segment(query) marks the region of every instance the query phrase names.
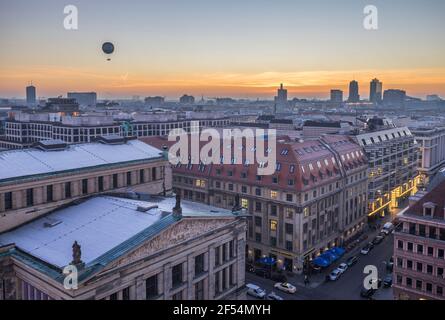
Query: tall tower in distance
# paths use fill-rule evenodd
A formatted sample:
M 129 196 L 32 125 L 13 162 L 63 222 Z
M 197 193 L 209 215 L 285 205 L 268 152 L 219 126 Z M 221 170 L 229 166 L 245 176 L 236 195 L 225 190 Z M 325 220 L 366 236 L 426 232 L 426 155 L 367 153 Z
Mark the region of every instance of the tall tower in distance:
M 382 87 L 382 82 L 375 78 L 370 83 L 370 96 L 369 98 L 370 102 L 377 104 L 381 103 L 382 101 L 382 92 L 383 94 Z
M 36 87 L 31 84 L 30 86 L 26 87 L 26 100 L 27 104 L 36 104 Z
M 355 103 L 356 103 L 360 102 L 359 87 L 359 85 L 357 81 L 354 80 L 350 82 L 349 87 L 349 97 L 348 102 Z
M 286 88 L 285 90 L 283 84 L 280 84 L 280 87 L 277 92 L 277 96 L 275 97 L 276 113 L 284 113 L 288 112 L 288 106 L 289 108 L 288 101 L 288 92 Z

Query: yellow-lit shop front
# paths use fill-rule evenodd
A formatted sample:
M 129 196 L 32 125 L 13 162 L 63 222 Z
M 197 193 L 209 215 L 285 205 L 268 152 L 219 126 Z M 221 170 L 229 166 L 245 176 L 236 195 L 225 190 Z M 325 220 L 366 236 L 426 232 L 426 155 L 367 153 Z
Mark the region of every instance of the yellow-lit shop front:
M 374 218 L 378 215 L 383 217 L 387 214 L 394 213 L 395 209 L 397 209 L 406 204 L 407 205 L 406 200 L 412 195 L 418 192 L 418 187 L 421 183 L 420 175 L 415 177 L 402 185 L 398 186 L 389 192 L 374 200 L 369 202 L 368 209 L 369 212 L 368 215 L 369 218 Z

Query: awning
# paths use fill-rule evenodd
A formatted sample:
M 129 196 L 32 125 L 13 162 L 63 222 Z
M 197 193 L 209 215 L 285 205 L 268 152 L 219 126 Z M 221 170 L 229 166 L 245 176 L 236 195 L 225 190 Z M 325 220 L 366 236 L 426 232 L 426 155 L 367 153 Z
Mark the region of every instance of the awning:
M 276 261 L 274 258 L 270 257 L 263 257 L 265 258 L 261 258 L 257 260 L 257 262 L 262 264 L 271 266 L 275 265 Z
M 312 264 L 320 267 L 328 267 L 330 264 L 331 263 L 327 260 L 326 260 L 319 256 L 320 257 L 315 258 L 312 262 Z

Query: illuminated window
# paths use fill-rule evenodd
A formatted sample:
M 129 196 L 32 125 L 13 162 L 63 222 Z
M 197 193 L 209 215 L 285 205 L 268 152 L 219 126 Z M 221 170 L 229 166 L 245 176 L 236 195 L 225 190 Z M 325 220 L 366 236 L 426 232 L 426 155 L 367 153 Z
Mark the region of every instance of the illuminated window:
M 303 209 L 303 211 L 304 217 L 308 217 L 309 215 L 309 208 L 307 207 Z
M 270 197 L 273 199 L 277 199 L 277 191 L 271 191 L 270 193 Z
M 276 220 L 270 220 L 270 229 L 271 231 L 275 231 L 277 230 L 277 226 L 278 224 Z
M 249 203 L 248 199 L 243 198 L 242 200 L 241 198 L 241 204 L 242 208 L 248 209 L 249 205 Z
M 205 186 L 205 181 L 203 180 L 197 179 L 195 183 L 196 185 L 196 187 L 200 187 L 204 188 Z

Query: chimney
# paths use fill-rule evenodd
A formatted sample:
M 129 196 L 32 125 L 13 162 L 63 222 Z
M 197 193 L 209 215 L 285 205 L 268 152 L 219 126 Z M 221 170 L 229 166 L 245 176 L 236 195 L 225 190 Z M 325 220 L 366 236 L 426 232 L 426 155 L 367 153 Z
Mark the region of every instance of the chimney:
M 178 219 L 181 219 L 182 217 L 181 199 L 181 197 L 178 193 L 176 196 L 176 204 L 172 211 L 173 216 Z

